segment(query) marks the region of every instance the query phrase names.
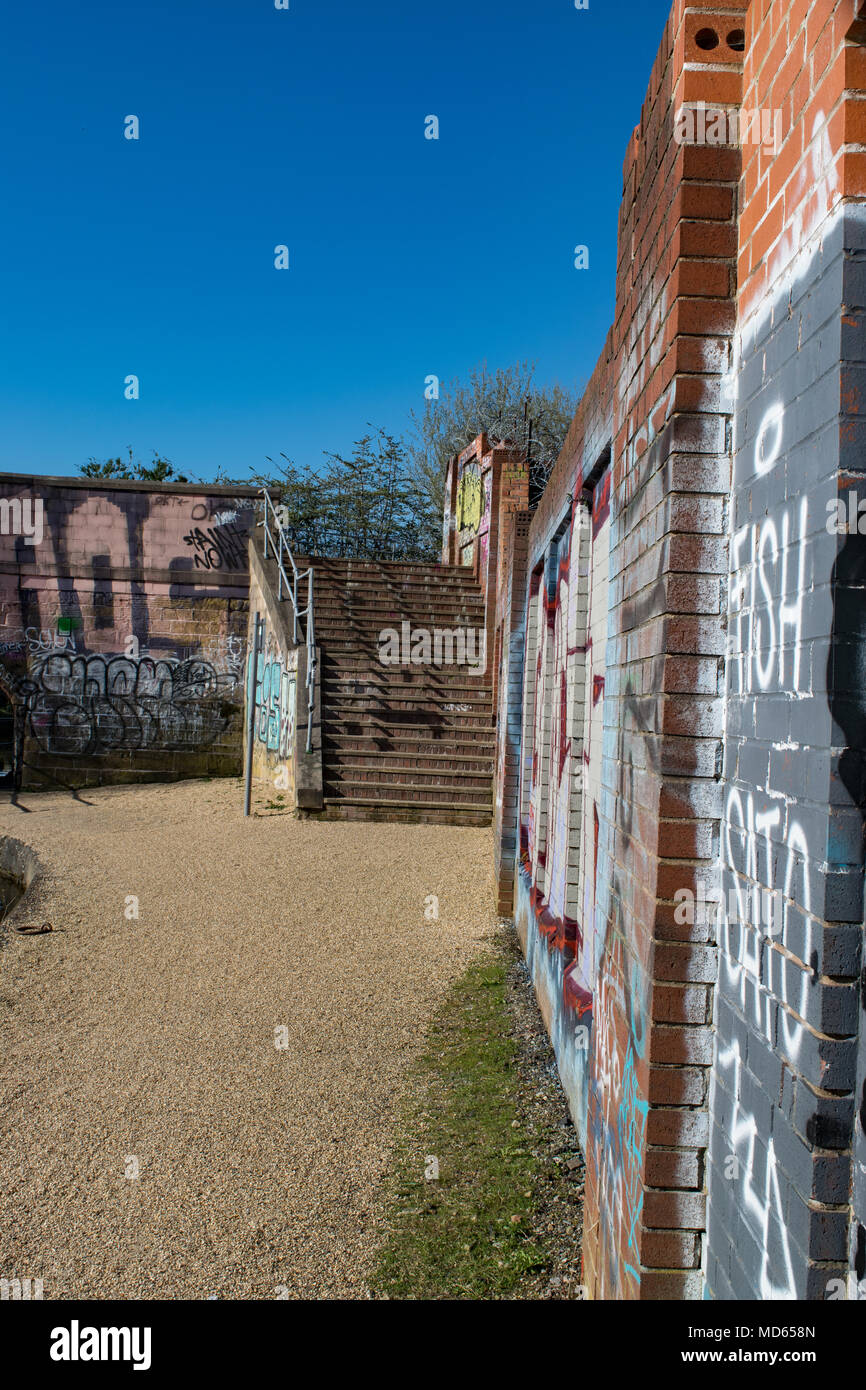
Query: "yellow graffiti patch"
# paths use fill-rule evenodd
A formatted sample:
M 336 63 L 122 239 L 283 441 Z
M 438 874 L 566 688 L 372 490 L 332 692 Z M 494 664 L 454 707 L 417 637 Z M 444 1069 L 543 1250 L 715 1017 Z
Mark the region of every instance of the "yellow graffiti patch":
M 458 488 L 457 499 L 457 526 L 460 531 L 467 530 L 473 533 L 477 531 L 482 517 L 482 490 L 480 474 L 475 467 L 464 472 Z

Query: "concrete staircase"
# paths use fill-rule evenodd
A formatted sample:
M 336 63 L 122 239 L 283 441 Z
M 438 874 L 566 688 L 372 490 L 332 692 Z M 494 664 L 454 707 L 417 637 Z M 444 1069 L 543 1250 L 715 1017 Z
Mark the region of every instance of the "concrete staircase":
M 412 631 L 484 627 L 482 592 L 469 570 L 437 565 L 313 558 L 315 635 L 321 654 L 320 670 L 324 817 L 333 818 L 410 821 L 481 825 L 491 824 L 494 745 L 491 672 L 480 674 L 465 664 L 385 665 L 379 660 L 381 631 L 410 623 Z M 311 561 L 298 558 L 301 569 Z

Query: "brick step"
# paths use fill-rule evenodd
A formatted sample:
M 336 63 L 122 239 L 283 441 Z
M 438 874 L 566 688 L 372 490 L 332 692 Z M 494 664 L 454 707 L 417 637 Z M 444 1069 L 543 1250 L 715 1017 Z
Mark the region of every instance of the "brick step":
M 464 684 L 468 687 L 481 688 L 490 686 L 492 679 L 490 670 L 477 670 L 463 663 L 454 663 L 407 666 L 384 663 L 378 660 L 378 652 L 346 647 L 342 650 L 320 644 L 321 659 L 320 671 L 333 673 L 335 679 L 370 679 L 387 680 L 396 675 L 403 683 L 415 685 L 428 680 L 435 684 Z
M 434 805 L 430 803 L 421 804 L 412 802 L 383 804 L 361 799 L 324 798 L 324 808 L 321 812 L 301 813 L 307 818 L 328 821 L 332 820 L 419 824 L 437 824 L 478 827 L 489 827 L 492 822 L 492 809 L 479 810 L 456 807 L 450 804 Z
M 445 576 L 431 575 L 408 575 L 404 576 L 384 575 L 336 575 L 316 569 L 314 573 L 314 591 L 328 590 L 342 593 L 349 591 L 376 593 L 393 592 L 423 592 L 433 594 L 473 595 L 477 597 L 483 593 L 482 586 L 470 576 L 450 575 Z
M 482 587 L 472 576 L 464 571 L 455 572 L 390 574 L 386 573 L 336 573 L 320 570 L 317 566 L 314 570 L 314 586 L 338 588 L 342 591 L 348 588 L 373 591 L 420 590 L 454 593 L 482 593 Z
M 420 754 L 412 750 L 407 751 L 346 749 L 326 747 L 323 751 L 324 761 L 329 768 L 382 769 L 393 765 L 399 769 L 403 767 L 416 768 L 420 771 L 434 772 L 439 770 L 472 776 L 480 775 L 490 778 L 493 772 L 493 756 L 475 756 L 459 753 L 433 753 Z
M 318 667 L 318 680 L 336 694 L 341 689 L 346 690 L 363 684 L 379 691 L 401 686 L 413 691 L 427 689 L 433 694 L 466 690 L 489 697 L 492 692 L 490 674 L 471 676 L 464 667 L 392 668 L 358 662 L 336 666 L 325 657 Z
M 434 731 L 449 735 L 458 730 L 486 732 L 488 736 L 492 736 L 492 715 L 415 709 L 394 710 L 384 709 L 380 710 L 332 708 L 323 712 L 323 727 L 330 731 L 356 732 L 362 728 L 380 729 L 384 732 L 389 730 L 416 731 L 427 737 Z M 425 713 L 431 716 L 426 720 L 422 718 Z
M 460 769 L 428 769 L 413 765 L 389 765 L 381 767 L 344 763 L 335 764 L 327 759 L 323 774 L 325 783 L 331 786 L 359 785 L 369 789 L 375 786 L 396 784 L 439 788 L 458 791 L 479 791 L 488 797 L 491 792 L 492 774 L 483 772 L 469 773 Z
M 402 588 L 382 584 L 365 587 L 342 586 L 335 584 L 314 585 L 314 602 L 347 604 L 357 607 L 369 602 L 379 607 L 387 605 L 405 605 L 420 611 L 440 609 L 458 611 L 463 607 L 484 608 L 484 597 L 480 589 L 448 590 L 436 585 L 426 589 L 413 586 Z
M 359 644 L 378 660 L 380 651 L 387 643 L 387 652 L 396 656 L 398 662 L 404 658 L 402 624 L 406 619 L 402 614 L 388 615 L 370 620 L 367 616 L 354 618 L 349 615 L 324 620 L 317 610 L 314 616 L 317 642 L 322 645 L 344 642 Z M 485 640 L 480 634 L 484 631 L 482 622 L 474 623 L 452 622 L 430 623 L 412 623 L 410 636 L 406 641 L 406 658 L 412 657 L 413 645 L 420 644 L 422 640 L 416 634 L 426 634 L 420 650 L 432 660 L 437 651 L 443 660 L 447 659 L 456 664 L 476 663 L 479 656 L 484 656 Z M 397 643 L 392 635 L 397 634 Z
M 326 637 L 333 641 L 356 642 L 360 639 L 377 652 L 380 644 L 380 633 L 392 627 L 400 636 L 401 647 L 403 642 L 401 626 L 404 619 L 398 616 L 380 623 L 379 619 L 368 623 L 363 617 L 339 616 L 325 620 L 317 610 L 314 616 L 318 641 Z M 469 632 L 480 633 L 483 629 L 483 622 L 473 623 L 452 622 L 431 624 L 426 621 L 412 624 L 412 634 L 409 640 L 410 650 L 415 634 L 418 630 L 429 632 L 431 649 L 434 645 L 437 628 L 442 633 L 455 631 L 464 633 L 463 642 L 470 645 L 470 649 L 480 647 L 481 640 L 479 636 L 469 637 Z M 447 640 L 443 635 L 440 640 L 444 655 L 447 651 Z M 460 637 L 451 639 L 455 649 Z
M 369 722 L 375 726 L 399 731 L 418 730 L 427 738 L 441 732 L 449 734 L 457 730 L 485 732 L 490 738 L 495 738 L 492 709 L 477 706 L 464 709 L 461 702 L 454 702 L 459 708 L 431 708 L 427 705 L 383 701 L 373 702 L 366 699 L 357 704 L 331 702 L 323 711 L 322 719 L 325 732 Z
M 362 615 L 367 612 L 376 613 L 397 613 L 418 626 L 443 627 L 467 625 L 471 619 L 476 625 L 483 625 L 485 607 L 479 596 L 451 597 L 435 594 L 421 596 L 395 594 L 379 590 L 375 593 L 353 596 L 337 592 L 325 594 L 317 591 L 314 595 L 314 606 L 317 617 L 331 613 Z
M 464 591 L 444 592 L 440 589 L 423 590 L 417 589 L 392 589 L 380 586 L 372 586 L 368 589 L 340 588 L 335 585 L 314 587 L 314 603 L 317 607 L 340 606 L 359 608 L 371 604 L 376 607 L 404 607 L 414 613 L 440 612 L 449 613 L 460 613 L 464 608 L 474 611 L 484 611 L 484 599 L 480 591 Z
M 446 801 L 441 787 L 398 783 L 379 783 L 372 787 L 362 783 L 341 783 L 338 788 L 326 775 L 324 779 L 324 800 L 335 800 L 381 804 L 396 802 L 400 804 L 410 803 L 421 806 L 428 804 L 444 807 L 451 805 L 482 810 L 492 808 L 492 792 L 489 788 L 486 793 L 469 789 L 448 788 Z
M 450 731 L 447 738 L 389 735 L 383 733 L 353 734 L 336 732 L 326 726 L 322 731 L 323 755 L 325 759 L 332 753 L 348 753 L 381 754 L 410 757 L 440 756 L 455 759 L 460 757 L 493 759 L 495 752 L 495 741 L 488 731 Z
M 377 650 L 367 651 L 357 646 L 339 646 L 319 644 L 321 649 L 321 669 L 333 674 L 335 678 L 351 679 L 357 670 L 376 678 L 387 678 L 392 674 L 398 674 L 405 683 L 413 683 L 429 679 L 435 681 L 452 678 L 469 686 L 475 686 L 483 683 L 490 684 L 491 678 L 489 671 L 480 672 L 465 663 L 420 664 L 416 665 L 391 665 L 380 661 Z
M 350 627 L 336 628 L 324 631 L 316 624 L 316 641 L 326 656 L 352 656 L 364 658 L 373 666 L 392 669 L 403 662 L 390 663 L 381 661 L 382 648 L 376 631 L 364 632 L 359 629 Z M 455 660 L 459 650 L 456 646 L 449 652 L 444 642 L 441 653 L 442 660 L 439 664 L 433 660 L 434 652 L 431 646 L 431 662 L 406 663 L 405 670 L 444 669 L 451 667 L 465 670 L 468 675 L 478 675 L 476 664 L 463 660 Z M 468 653 L 472 655 L 473 650 L 471 646 Z
M 327 695 L 327 710 L 356 709 L 359 702 L 375 707 L 374 712 L 384 703 L 386 707 L 402 709 L 429 706 L 437 711 L 460 713 L 486 713 L 492 715 L 492 700 L 490 689 L 467 690 L 456 686 L 456 691 L 428 686 L 410 686 L 400 683 L 375 685 L 366 681 L 362 690 L 349 688 L 345 682 L 334 684 L 324 681 L 322 685 L 323 695 Z M 450 711 L 442 709 L 446 704 L 461 707 Z
M 445 678 L 451 683 L 463 684 L 475 688 L 484 683 L 490 684 L 492 677 L 488 670 L 479 670 L 464 662 L 402 664 L 385 662 L 379 659 L 378 651 L 366 652 L 357 647 L 346 646 L 342 647 L 321 647 L 321 669 L 337 680 L 361 679 L 354 673 L 361 671 L 363 676 L 378 680 L 397 680 L 403 683 L 415 685 L 429 679 L 438 680 Z
M 491 699 L 491 688 L 489 682 L 478 681 L 473 683 L 455 678 L 439 680 L 431 679 L 427 673 L 421 674 L 414 680 L 406 678 L 402 668 L 398 668 L 399 679 L 390 678 L 385 667 L 385 674 L 359 671 L 354 674 L 333 674 L 328 670 L 320 670 L 320 685 L 333 696 L 367 694 L 377 695 L 395 691 L 411 693 L 426 692 L 433 698 L 441 697 L 446 699 L 459 698 L 465 693 L 468 699 Z
M 296 555 L 295 560 L 299 569 L 309 567 L 312 563 L 316 576 L 320 573 L 338 575 L 342 578 L 357 575 L 364 577 L 404 575 L 408 578 L 426 576 L 434 579 L 443 578 L 467 582 L 476 582 L 467 567 L 442 565 L 434 562 L 368 561 L 353 559 L 336 559 Z
M 326 592 L 369 594 L 404 593 L 429 594 L 437 598 L 443 596 L 474 597 L 477 601 L 483 594 L 483 587 L 471 578 L 462 580 L 458 577 L 366 575 L 335 575 L 318 571 L 314 571 L 314 593 Z
M 456 613 L 451 610 L 447 613 L 414 613 L 388 605 L 374 606 L 367 602 L 353 610 L 345 605 L 329 608 L 317 604 L 313 614 L 318 632 L 362 631 L 369 637 L 375 637 L 391 628 L 399 634 L 401 645 L 403 641 L 403 623 L 409 623 L 410 631 L 406 641 L 408 645 L 417 640 L 416 632 L 430 632 L 430 645 L 436 641 L 436 632 L 464 632 L 463 642 L 481 646 L 481 637 L 468 637 L 469 632 L 484 632 L 484 613 Z M 443 635 L 438 639 L 443 646 L 450 640 Z M 450 642 L 458 642 L 460 637 L 451 637 Z
M 326 724 L 342 717 L 350 719 L 366 713 L 375 719 L 387 719 L 394 714 L 401 723 L 406 723 L 414 713 L 422 724 L 434 722 L 438 728 L 443 718 L 461 717 L 486 719 L 492 730 L 493 724 L 493 710 L 489 695 L 482 699 L 451 699 L 446 696 L 432 696 L 426 692 L 420 692 L 414 697 L 388 694 L 329 697 L 324 701 L 323 719 Z
M 413 615 L 404 611 L 382 610 L 375 612 L 368 608 L 354 613 L 344 610 L 326 613 L 316 606 L 313 614 L 318 638 L 349 636 L 360 636 L 377 645 L 389 639 L 393 645 L 392 631 L 398 633 L 401 649 L 403 644 L 402 623 L 410 622 L 410 633 L 406 643 L 410 653 L 418 633 L 426 634 L 432 651 L 435 647 L 439 633 L 438 644 L 445 653 L 449 647 L 458 652 L 460 642 L 472 652 L 478 652 L 484 640 L 480 635 L 484 629 L 483 615 L 441 616 Z

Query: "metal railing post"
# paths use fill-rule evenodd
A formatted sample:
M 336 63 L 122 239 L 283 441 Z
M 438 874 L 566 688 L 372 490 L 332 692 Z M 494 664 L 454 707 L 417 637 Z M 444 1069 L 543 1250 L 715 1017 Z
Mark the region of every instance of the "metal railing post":
M 312 740 L 315 699 L 315 674 L 316 660 L 313 609 L 313 570 L 312 565 L 308 572 L 307 633 L 307 668 L 308 710 L 306 750 L 308 754 L 312 752 Z
M 263 551 L 267 559 L 269 539 L 273 549 L 278 571 L 278 598 L 282 602 L 284 585 L 292 604 L 292 632 L 294 646 L 299 646 L 298 621 L 300 616 L 306 616 L 308 715 L 306 753 L 312 752 L 312 729 L 315 700 L 316 667 L 313 601 L 314 574 L 312 564 L 303 573 L 299 572 L 278 515 L 267 488 L 263 486 L 264 514 L 261 524 L 264 530 Z M 299 584 L 303 577 L 307 578 L 307 604 L 305 610 L 299 610 Z M 283 561 L 284 550 L 292 569 L 292 580 L 288 578 Z M 272 511 L 275 525 L 275 536 L 270 536 L 270 515 Z
M 254 636 L 250 660 L 247 688 L 247 695 L 249 706 L 247 725 L 247 742 L 245 766 L 244 817 L 250 816 L 253 749 L 255 733 L 255 694 L 257 675 L 258 658 L 260 647 L 260 615 L 256 612 L 254 624 Z

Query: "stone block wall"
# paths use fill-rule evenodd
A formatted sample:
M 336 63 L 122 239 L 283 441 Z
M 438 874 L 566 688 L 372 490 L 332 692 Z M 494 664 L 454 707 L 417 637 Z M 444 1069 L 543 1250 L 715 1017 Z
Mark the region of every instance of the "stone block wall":
M 43 788 L 240 773 L 243 685 L 248 601 L 247 538 L 255 519 L 254 489 L 143 484 L 84 479 L 56 479 L 5 474 L 0 477 L 0 687 L 14 709 L 14 740 L 9 752 L 7 784 Z

